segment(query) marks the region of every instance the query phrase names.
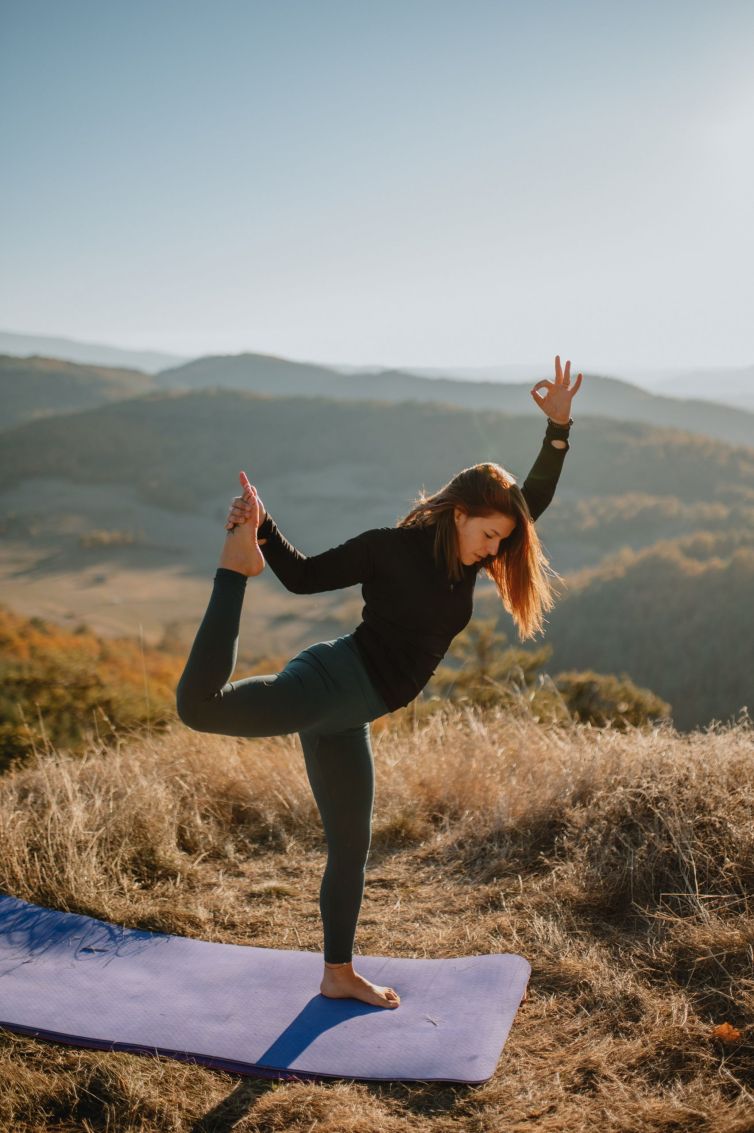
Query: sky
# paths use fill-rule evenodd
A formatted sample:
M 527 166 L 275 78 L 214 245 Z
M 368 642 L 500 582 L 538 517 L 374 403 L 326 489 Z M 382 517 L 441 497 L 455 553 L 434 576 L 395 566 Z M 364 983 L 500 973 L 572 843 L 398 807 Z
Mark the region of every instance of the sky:
M 244 0 L 0 0 L 0 217 L 0 325 L 4 330 L 55 335 L 192 356 L 250 351 L 334 364 L 439 367 L 547 363 L 558 353 L 577 369 L 616 373 L 635 367 L 740 366 L 754 364 L 754 3 L 748 0 Z

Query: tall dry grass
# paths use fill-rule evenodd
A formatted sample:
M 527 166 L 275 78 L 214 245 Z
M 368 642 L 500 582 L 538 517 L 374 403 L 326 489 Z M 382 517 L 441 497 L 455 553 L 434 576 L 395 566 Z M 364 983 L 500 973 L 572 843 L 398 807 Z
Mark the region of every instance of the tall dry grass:
M 357 952 L 434 957 L 513 950 L 533 964 L 530 987 L 491 1081 L 474 1089 L 433 1084 L 283 1083 L 246 1080 L 165 1060 L 73 1050 L 4 1033 L 0 1039 L 0 1124 L 3 1129 L 182 1130 L 201 1129 L 335 1131 L 587 1130 L 751 1130 L 754 1111 L 754 915 L 754 733 L 750 721 L 679 735 L 669 725 L 620 731 L 579 725 L 545 726 L 521 712 L 447 706 L 413 722 L 408 715 L 374 730 L 377 797 L 366 892 L 357 937 Z M 32 765 L 0 779 L 0 888 L 24 899 L 136 926 L 259 946 L 322 949 L 317 893 L 325 856 L 321 828 L 296 736 L 250 741 L 200 734 L 177 725 L 153 739 L 124 734 L 113 746 L 94 745 L 79 759 L 39 751 Z

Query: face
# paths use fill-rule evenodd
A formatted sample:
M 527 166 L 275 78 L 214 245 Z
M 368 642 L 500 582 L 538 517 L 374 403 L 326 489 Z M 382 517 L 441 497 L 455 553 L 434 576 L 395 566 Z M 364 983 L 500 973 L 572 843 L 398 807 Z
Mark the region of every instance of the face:
M 511 534 L 516 525 L 516 521 L 513 517 L 499 513 L 494 513 L 488 516 L 469 516 L 456 507 L 453 511 L 458 538 L 461 561 L 466 565 L 470 565 L 487 556 L 496 554 L 501 540 Z

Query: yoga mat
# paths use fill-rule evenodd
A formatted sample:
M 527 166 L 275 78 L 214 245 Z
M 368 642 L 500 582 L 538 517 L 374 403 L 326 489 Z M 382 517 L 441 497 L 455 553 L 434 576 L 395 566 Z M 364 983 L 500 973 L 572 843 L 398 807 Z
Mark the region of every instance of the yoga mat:
M 479 1084 L 492 1076 L 532 970 L 526 958 L 515 954 L 475 955 L 449 959 L 407 959 L 378 956 L 355 956 L 355 968 L 372 982 L 395 987 L 402 999 L 398 1009 L 380 1008 L 351 999 L 336 1000 L 320 995 L 323 954 L 219 943 L 132 929 L 84 916 L 41 907 L 7 895 L 0 895 L 0 1026 L 23 1034 L 91 1048 L 163 1055 L 227 1071 L 270 1078 L 442 1081 Z

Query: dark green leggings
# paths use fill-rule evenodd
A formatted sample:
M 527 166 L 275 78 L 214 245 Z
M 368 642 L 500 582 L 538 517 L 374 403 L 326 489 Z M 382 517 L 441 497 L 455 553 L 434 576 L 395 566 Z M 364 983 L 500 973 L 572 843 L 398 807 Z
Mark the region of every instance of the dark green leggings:
M 367 673 L 351 634 L 301 650 L 278 674 L 259 675 L 228 683 L 236 663 L 240 618 L 248 578 L 239 572 L 217 567 L 212 594 L 175 694 L 179 719 L 196 731 L 252 738 L 299 732 L 309 781 L 320 813 L 329 851 L 320 891 L 320 908 L 324 931 L 324 960 L 332 964 L 351 961 L 356 928 L 365 885 L 365 868 L 371 840 L 371 825 L 374 797 L 374 765 L 368 722 L 389 711 Z

